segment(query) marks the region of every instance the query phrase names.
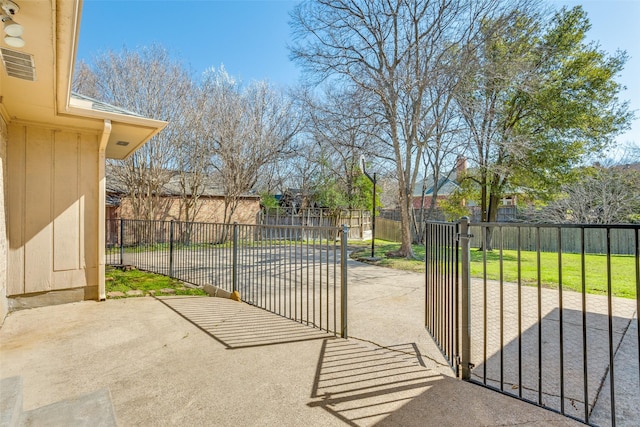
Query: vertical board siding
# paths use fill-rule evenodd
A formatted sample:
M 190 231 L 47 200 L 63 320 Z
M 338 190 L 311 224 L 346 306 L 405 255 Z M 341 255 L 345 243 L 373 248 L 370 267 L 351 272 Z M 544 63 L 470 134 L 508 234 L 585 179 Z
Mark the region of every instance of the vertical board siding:
M 25 173 L 26 151 L 25 145 L 26 127 L 11 125 L 8 130 L 7 153 L 7 180 L 6 184 L 7 232 L 9 246 L 8 255 L 8 275 L 7 292 L 8 296 L 24 293 L 25 274 L 24 265 L 24 223 L 25 191 Z
M 8 311 L 8 305 L 6 300 L 8 271 L 7 272 L 8 248 L 6 222 L 6 211 L 7 207 L 5 203 L 6 193 L 5 177 L 6 175 L 7 144 L 8 136 L 7 127 L 4 119 L 0 115 L 0 205 L 0 236 L 6 237 L 0 240 L 0 324 L 1 326 Z
M 79 156 L 78 149 L 77 135 L 64 132 L 54 132 L 53 195 L 53 239 L 54 271 L 77 270 L 79 266 L 80 230 L 78 186 L 78 160 Z M 63 284 L 56 284 L 56 287 L 67 287 Z
M 100 179 L 104 178 L 99 176 L 98 163 L 98 140 L 96 135 L 80 135 L 79 154 L 79 172 L 80 181 L 79 186 L 80 250 L 80 268 L 97 268 L 99 261 L 103 263 L 103 260 L 99 260 L 98 247 L 98 236 L 96 230 L 104 226 L 99 221 L 99 213 L 96 209 L 105 210 L 104 206 L 100 205 L 100 200 L 99 196 L 100 188 Z M 89 283 L 90 286 L 95 283 Z
M 58 131 L 39 127 L 13 124 L 9 128 L 9 135 L 7 143 L 7 234 L 9 239 L 7 296 L 12 296 L 97 285 L 98 247 L 98 212 L 105 207 L 99 206 L 97 150 L 97 135 Z
M 52 130 L 28 127 L 26 134 L 26 154 L 25 215 L 24 219 L 25 223 L 25 266 L 30 267 L 25 269 L 25 293 L 31 293 L 51 290 L 52 262 L 52 228 L 51 216 L 52 212 L 53 139 Z

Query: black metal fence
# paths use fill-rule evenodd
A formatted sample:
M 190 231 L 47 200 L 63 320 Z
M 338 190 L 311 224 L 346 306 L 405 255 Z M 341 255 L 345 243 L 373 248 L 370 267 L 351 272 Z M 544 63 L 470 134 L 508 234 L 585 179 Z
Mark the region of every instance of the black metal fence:
M 131 220 L 118 219 L 106 221 L 107 232 L 106 264 L 132 265 L 140 269 L 165 275 L 199 286 L 210 284 L 229 292 L 238 291 L 243 301 L 296 321 L 347 337 L 346 287 L 347 261 L 346 246 L 349 227 L 314 227 L 253 225 Z
M 640 283 L 640 225 L 554 225 L 502 223 L 469 224 L 463 220 L 457 223 L 429 223 L 427 230 L 427 276 L 426 325 L 455 369 L 462 378 L 557 412 L 585 423 L 595 425 L 637 424 L 640 396 L 640 328 L 638 322 Z M 615 255 L 613 241 L 632 241 L 632 254 Z M 592 254 L 588 248 L 590 244 L 603 249 L 601 254 Z M 571 247 L 565 250 L 565 242 L 571 242 Z M 467 231 L 468 226 L 474 232 L 472 237 Z M 545 240 L 549 246 L 542 250 Z

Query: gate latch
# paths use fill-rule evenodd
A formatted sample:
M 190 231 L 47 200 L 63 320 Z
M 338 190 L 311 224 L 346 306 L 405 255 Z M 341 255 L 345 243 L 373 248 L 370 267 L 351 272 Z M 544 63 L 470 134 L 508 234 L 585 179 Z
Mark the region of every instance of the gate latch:
M 462 239 L 470 239 L 474 237 L 474 235 L 472 234 L 465 234 L 457 233 L 456 236 L 456 240 L 459 241 Z

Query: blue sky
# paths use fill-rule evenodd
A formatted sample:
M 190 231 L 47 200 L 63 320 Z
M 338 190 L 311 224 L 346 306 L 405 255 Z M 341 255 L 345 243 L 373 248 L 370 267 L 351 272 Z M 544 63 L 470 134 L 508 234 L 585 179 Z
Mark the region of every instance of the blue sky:
M 84 0 L 78 53 L 77 57 L 90 62 L 92 57 L 107 49 L 119 50 L 124 46 L 130 49 L 154 43 L 160 43 L 191 67 L 196 75 L 211 67 L 219 67 L 222 63 L 229 73 L 245 82 L 264 79 L 279 85 L 295 84 L 300 74 L 296 66 L 289 61 L 287 45 L 291 40 L 288 13 L 297 2 L 280 0 L 226 1 L 210 0 Z M 592 24 L 590 38 L 599 42 L 604 50 L 612 53 L 617 49 L 626 50 L 630 57 L 620 80 L 628 88 L 621 97 L 631 101 L 631 108 L 640 112 L 640 0 L 550 0 L 554 6 L 583 4 Z M 634 122 L 631 130 L 617 138 L 619 143 L 634 141 L 640 145 L 640 118 Z

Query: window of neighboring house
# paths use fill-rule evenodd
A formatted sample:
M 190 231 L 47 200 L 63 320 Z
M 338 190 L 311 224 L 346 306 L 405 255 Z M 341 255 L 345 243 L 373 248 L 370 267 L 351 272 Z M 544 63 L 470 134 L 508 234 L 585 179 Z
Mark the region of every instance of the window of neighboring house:
M 505 206 L 513 206 L 515 205 L 515 201 L 513 197 L 504 197 L 502 200 L 502 205 Z

